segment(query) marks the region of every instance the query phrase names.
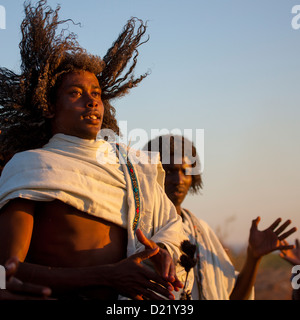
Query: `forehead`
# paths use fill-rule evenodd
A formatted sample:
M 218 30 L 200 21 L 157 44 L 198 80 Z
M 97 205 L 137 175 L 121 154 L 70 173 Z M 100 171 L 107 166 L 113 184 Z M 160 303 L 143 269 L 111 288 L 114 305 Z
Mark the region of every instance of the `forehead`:
M 192 166 L 188 158 L 187 157 L 177 156 L 171 156 L 170 159 L 169 163 L 163 163 L 164 168 L 165 167 L 171 168 L 179 168 L 177 169 L 183 168 L 192 167 Z
M 98 79 L 97 78 L 94 74 L 88 71 L 81 70 L 79 71 L 70 72 L 64 75 L 61 82 L 61 87 L 80 86 L 86 87 L 87 86 L 97 87 L 100 88 Z

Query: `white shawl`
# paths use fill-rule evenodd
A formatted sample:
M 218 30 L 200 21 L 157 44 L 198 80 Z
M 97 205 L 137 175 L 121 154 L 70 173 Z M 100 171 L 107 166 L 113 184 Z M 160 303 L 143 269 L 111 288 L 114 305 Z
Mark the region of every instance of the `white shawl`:
M 10 200 L 18 197 L 38 201 L 50 201 L 57 199 L 71 205 L 84 212 L 113 222 L 127 228 L 128 236 L 127 257 L 142 250 L 143 246 L 138 242 L 135 236 L 135 231 L 132 227 L 136 214 L 134 195 L 131 178 L 126 164 L 119 164 L 103 165 L 97 159 L 97 154 L 101 148 L 103 141 L 86 140 L 62 134 L 57 134 L 42 148 L 18 153 L 11 159 L 5 167 L 0 178 L 0 208 Z M 175 208 L 166 195 L 161 184 L 164 178 L 164 172 L 160 163 L 158 165 L 139 163 L 139 152 L 134 151 L 129 153 L 139 185 L 140 197 L 140 209 L 138 226 L 146 236 L 155 242 L 164 244 L 176 263 L 181 253 L 179 248 L 181 242 L 187 239 L 184 233 L 181 219 L 177 214 Z M 179 276 L 180 280 L 184 280 L 185 273 L 181 269 Z
M 220 300 L 228 300 L 233 289 L 236 281 L 237 274 L 233 265 L 219 240 L 213 231 L 206 222 L 196 217 L 190 212 L 184 209 L 182 211 L 184 223 L 184 228 L 192 243 L 197 244 L 200 265 L 194 268 L 195 274 L 195 285 L 193 289 L 193 299 Z
M 86 140 L 71 136 L 60 134 L 56 134 L 42 149 L 38 149 L 17 153 L 5 167 L 2 173 L 0 181 L 0 208 L 10 200 L 17 197 L 39 201 L 50 201 L 57 199 L 76 208 L 81 211 L 110 221 L 125 228 L 127 227 L 127 217 L 126 184 L 123 173 L 118 163 L 105 165 L 100 165 L 97 161 L 97 152 L 103 145 L 104 141 Z

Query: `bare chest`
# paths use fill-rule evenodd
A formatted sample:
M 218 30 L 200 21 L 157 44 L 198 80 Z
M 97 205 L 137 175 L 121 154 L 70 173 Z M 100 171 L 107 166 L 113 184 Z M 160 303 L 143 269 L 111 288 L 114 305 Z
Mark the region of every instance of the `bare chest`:
M 47 203 L 42 203 L 37 206 L 34 218 L 34 228 L 29 253 L 29 257 L 33 262 L 53 266 L 67 267 L 71 266 L 76 267 L 100 264 L 105 264 L 117 262 L 126 257 L 127 237 L 127 230 L 124 229 L 110 222 L 89 215 L 59 201 L 55 201 Z

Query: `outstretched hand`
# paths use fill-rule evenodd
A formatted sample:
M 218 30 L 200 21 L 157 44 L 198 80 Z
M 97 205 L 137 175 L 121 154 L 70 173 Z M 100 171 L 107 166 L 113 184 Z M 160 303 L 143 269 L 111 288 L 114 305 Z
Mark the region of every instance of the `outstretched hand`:
M 173 286 L 175 291 L 180 291 L 178 290 L 184 286 L 179 280 L 176 275 L 176 271 L 174 263 L 170 255 L 167 250 L 161 248 L 153 241 L 149 239 L 144 235 L 140 229 L 137 229 L 136 234 L 138 240 L 144 245 L 146 249 L 154 249 L 159 248 L 159 252 L 150 259 L 154 266 L 157 273 L 163 277 L 167 281 L 171 282 Z
M 285 250 L 294 248 L 294 246 L 286 244 L 282 242 L 284 240 L 293 233 L 298 229 L 294 227 L 289 230 L 285 232 L 286 228 L 292 223 L 288 220 L 280 226 L 279 225 L 281 222 L 281 218 L 279 218 L 272 223 L 268 228 L 262 231 L 258 231 L 258 225 L 260 221 L 260 217 L 258 217 L 252 221 L 252 225 L 250 230 L 249 243 L 249 249 L 252 254 L 254 258 L 258 259 L 267 254 L 273 251 L 278 250 Z
M 293 266 L 296 265 L 300 265 L 300 244 L 298 239 L 296 239 L 294 248 L 290 249 L 285 249 L 281 250 L 280 257 L 292 264 Z M 287 247 L 288 243 L 288 242 L 284 240 L 283 242 Z

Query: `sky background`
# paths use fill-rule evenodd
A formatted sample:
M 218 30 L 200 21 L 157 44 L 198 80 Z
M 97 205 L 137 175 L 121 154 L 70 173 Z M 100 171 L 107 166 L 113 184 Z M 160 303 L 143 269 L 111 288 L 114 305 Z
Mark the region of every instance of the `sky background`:
M 300 135 L 299 131 L 300 111 L 300 92 L 299 88 L 300 66 L 300 30 L 292 29 L 292 7 L 300 2 L 287 0 L 173 0 L 63 0 L 59 1 L 47 1 L 53 7 L 61 3 L 60 19 L 70 18 L 81 23 L 81 27 L 69 23 L 70 31 L 77 33 L 79 43 L 91 53 L 103 56 L 116 38 L 130 17 L 135 16 L 148 22 L 147 34 L 151 37 L 149 41 L 140 48 L 136 76 L 151 69 L 151 74 L 127 96 L 114 103 L 119 121 L 127 121 L 127 133 L 136 147 L 140 144 L 134 135 L 134 130 L 138 128 L 145 130 L 150 140 L 153 129 L 177 130 L 183 134 L 185 129 L 191 129 L 195 138 L 196 129 L 205 129 L 205 163 L 203 175 L 204 187 L 201 195 L 188 196 L 183 205 L 208 223 L 228 245 L 242 246 L 246 244 L 252 219 L 261 216 L 260 230 L 266 228 L 278 217 L 292 220 L 294 225 L 300 230 Z M 23 18 L 23 0 L 0 0 L 6 11 L 6 30 L 0 30 L 0 65 L 18 72 L 20 63 L 18 44 L 20 40 L 20 24 Z M 300 236 L 300 231 L 291 237 L 291 241 Z

